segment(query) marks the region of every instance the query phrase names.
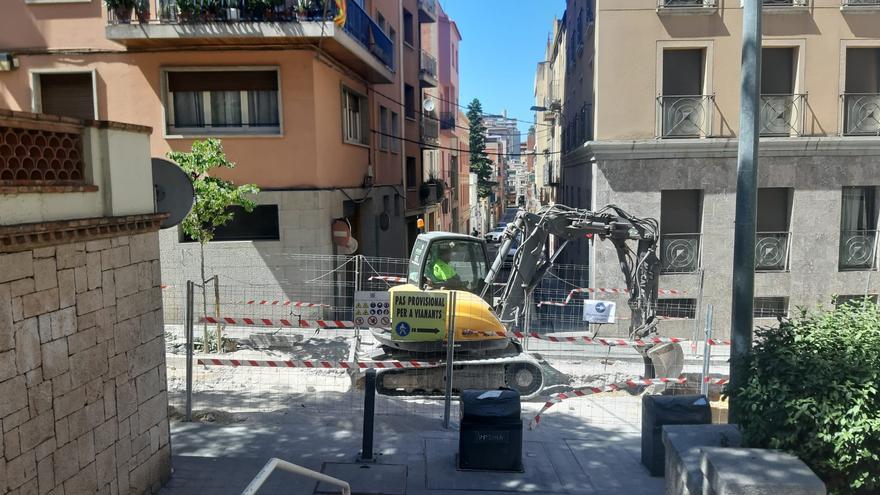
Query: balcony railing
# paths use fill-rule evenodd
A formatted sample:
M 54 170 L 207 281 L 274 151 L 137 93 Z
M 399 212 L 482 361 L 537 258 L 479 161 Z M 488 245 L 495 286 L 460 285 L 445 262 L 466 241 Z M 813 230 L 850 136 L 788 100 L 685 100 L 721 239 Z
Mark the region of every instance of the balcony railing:
M 445 112 L 440 112 L 440 126 L 441 130 L 454 130 L 457 124 L 456 119 L 456 112 L 452 111 Z
M 667 13 L 674 14 L 679 13 L 698 14 L 702 13 L 709 14 L 714 13 L 717 9 L 717 0 L 657 0 L 657 9 L 658 13 Z
M 423 113 L 421 117 L 421 141 L 428 147 L 436 147 L 439 143 L 439 133 L 440 127 L 439 120 L 431 114 Z
M 875 267 L 877 231 L 873 230 L 852 230 L 841 232 L 839 251 L 839 268 L 843 270 L 870 269 Z
M 700 265 L 700 255 L 701 233 L 691 233 L 677 234 L 661 234 L 661 273 L 689 273 L 697 271 Z
M 265 3 L 248 0 L 143 0 L 146 8 L 131 10 L 126 11 L 108 10 L 108 23 L 113 24 L 122 24 L 133 22 L 144 24 L 194 24 L 217 23 L 266 22 L 331 22 L 337 14 L 336 2 L 328 0 L 316 0 L 306 5 L 295 0 L 283 0 L 277 5 L 267 7 Z M 347 20 L 343 30 L 369 50 L 387 67 L 393 69 L 394 57 L 393 42 L 355 0 L 346 0 Z
M 761 96 L 760 125 L 761 123 L 760 133 L 763 136 L 803 136 L 804 113 L 806 105 L 806 94 L 767 94 Z
M 436 4 L 436 0 L 418 0 L 419 16 L 420 22 L 436 22 L 437 10 Z
M 756 237 L 755 268 L 758 271 L 782 271 L 787 270 L 788 266 L 789 252 L 789 240 L 790 234 L 787 232 L 757 232 Z
M 714 96 L 710 95 L 695 95 L 693 96 L 661 96 L 657 97 L 660 118 L 658 133 L 660 138 L 695 138 L 712 136 L 712 112 Z
M 846 94 L 841 97 L 844 99 L 844 135 L 871 135 L 875 136 L 880 135 L 880 94 Z
M 437 76 L 438 70 L 437 59 L 426 51 L 422 50 L 420 60 L 420 76 L 422 81 L 435 88 L 437 84 Z
M 880 0 L 842 0 L 842 10 L 852 12 L 864 11 L 873 12 L 880 10 Z
M 562 95 L 560 89 L 559 81 L 553 80 L 548 83 L 548 90 L 546 100 L 544 106 L 549 110 L 561 110 L 561 97 Z
M 807 7 L 809 0 L 763 0 L 763 6 L 772 8 L 775 7 Z

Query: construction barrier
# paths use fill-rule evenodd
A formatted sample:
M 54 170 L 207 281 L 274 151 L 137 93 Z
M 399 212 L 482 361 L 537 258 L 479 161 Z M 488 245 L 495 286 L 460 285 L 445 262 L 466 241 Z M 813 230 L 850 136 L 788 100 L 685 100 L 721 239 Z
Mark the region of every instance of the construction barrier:
M 563 302 L 553 301 L 542 301 L 537 304 L 538 307 L 547 306 L 565 306 L 569 304 L 576 294 L 588 293 L 615 294 L 628 294 L 629 290 L 625 288 L 575 288 L 570 291 Z M 687 293 L 686 291 L 675 289 L 658 289 L 658 294 L 667 295 L 683 295 Z
M 249 300 L 244 302 L 243 304 L 250 305 L 262 305 L 285 306 L 304 308 L 331 308 L 331 305 L 318 303 L 310 303 L 298 301 L 285 300 Z
M 337 369 L 368 369 L 372 368 L 380 369 L 421 368 L 439 367 L 443 363 L 415 361 L 335 361 L 313 360 L 261 360 L 214 358 L 201 357 L 196 360 L 198 365 L 209 366 L 254 367 L 283 368 Z
M 240 318 L 224 317 L 218 318 L 205 316 L 198 319 L 198 323 L 224 324 L 228 325 L 258 327 L 310 328 L 333 329 L 355 328 L 354 321 L 336 320 L 301 320 L 250 318 Z

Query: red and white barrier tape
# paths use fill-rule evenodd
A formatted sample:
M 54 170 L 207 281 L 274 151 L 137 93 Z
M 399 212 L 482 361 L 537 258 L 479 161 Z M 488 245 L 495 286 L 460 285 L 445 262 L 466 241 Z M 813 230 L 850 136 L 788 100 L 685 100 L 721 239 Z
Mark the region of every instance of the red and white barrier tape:
M 727 346 L 731 345 L 731 341 L 728 339 L 708 339 L 706 342 L 707 345 L 718 345 Z
M 325 308 L 333 307 L 331 305 L 318 303 L 309 303 L 300 301 L 282 300 L 249 300 L 244 302 L 244 304 L 251 305 L 262 305 L 285 306 L 309 308 L 314 308 L 318 307 Z
M 387 282 L 391 282 L 403 284 L 407 282 L 407 278 L 398 276 L 372 276 L 368 279 L 369 281 L 378 280 Z
M 207 317 L 203 317 L 198 319 L 198 323 L 209 323 L 213 324 L 220 323 L 228 325 L 243 326 L 266 327 L 305 328 L 355 328 L 354 321 L 334 320 L 298 320 L 280 319 L 242 318 L 220 317 L 222 318 Z
M 706 383 L 710 384 L 725 385 L 729 383 L 729 378 L 717 378 L 705 377 L 703 381 Z
M 682 384 L 686 382 L 686 378 L 680 377 L 677 378 L 630 379 L 601 387 L 584 387 L 551 396 L 542 408 L 530 422 L 529 429 L 531 430 L 538 426 L 541 420 L 541 415 L 546 411 L 555 405 L 567 399 L 586 396 L 595 394 L 620 391 L 629 388 L 634 388 L 639 386 L 675 383 Z
M 239 359 L 197 358 L 197 364 L 207 366 L 257 367 L 282 368 L 342 369 L 366 369 L 370 368 L 381 369 L 423 368 L 438 367 L 441 363 L 416 361 L 334 361 L 312 360 L 261 360 Z
M 526 334 L 519 332 L 511 332 L 510 335 L 521 339 L 527 337 L 559 343 L 572 343 L 611 346 L 644 347 L 650 345 L 668 343 L 678 343 L 685 342 L 685 339 L 670 337 L 653 337 L 633 340 L 609 338 L 592 338 L 588 336 L 555 336 L 551 334 L 543 335 L 533 332 Z
M 545 305 L 556 306 L 564 306 L 568 305 L 576 294 L 584 293 L 619 294 L 625 294 L 629 293 L 629 290 L 625 288 L 577 288 L 570 291 L 564 302 L 552 301 L 545 301 L 539 302 L 537 306 L 540 307 Z M 686 291 L 675 289 L 658 289 L 658 294 L 669 295 L 681 295 L 686 294 Z

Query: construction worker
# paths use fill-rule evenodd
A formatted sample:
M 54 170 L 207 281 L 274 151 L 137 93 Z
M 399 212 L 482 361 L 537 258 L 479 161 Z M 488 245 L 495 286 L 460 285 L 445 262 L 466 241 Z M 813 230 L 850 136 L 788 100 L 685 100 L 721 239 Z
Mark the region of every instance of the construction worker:
M 443 245 L 438 248 L 437 255 L 432 268 L 432 277 L 435 282 L 441 285 L 455 285 L 460 284 L 460 279 L 455 269 L 450 263 L 452 255 L 452 248 L 448 245 Z

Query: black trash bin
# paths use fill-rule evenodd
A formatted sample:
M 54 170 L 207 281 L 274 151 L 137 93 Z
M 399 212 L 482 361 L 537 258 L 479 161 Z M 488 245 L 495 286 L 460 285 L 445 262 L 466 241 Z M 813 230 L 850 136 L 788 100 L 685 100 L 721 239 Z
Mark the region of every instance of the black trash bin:
M 514 390 L 503 389 L 497 391 L 475 390 L 464 390 L 460 396 L 461 420 L 459 446 L 458 468 L 472 470 L 515 471 L 523 472 L 522 455 L 522 428 L 520 394 Z M 498 397 L 484 396 L 487 392 Z
M 652 476 L 664 476 L 665 452 L 661 437 L 663 425 L 688 425 L 711 424 L 711 411 L 708 399 L 703 395 L 683 395 L 679 396 L 645 395 L 643 399 L 642 415 L 641 460 Z

